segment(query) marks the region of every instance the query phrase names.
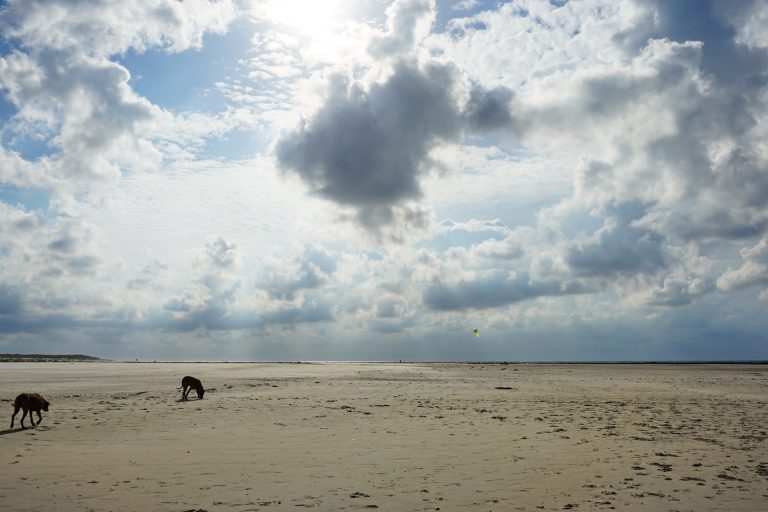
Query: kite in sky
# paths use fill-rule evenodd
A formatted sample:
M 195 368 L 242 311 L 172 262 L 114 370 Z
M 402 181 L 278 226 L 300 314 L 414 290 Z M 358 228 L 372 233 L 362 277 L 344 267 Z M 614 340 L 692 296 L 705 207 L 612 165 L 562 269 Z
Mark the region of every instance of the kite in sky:
M 474 336 L 479 338 L 480 336 L 479 330 L 476 327 L 473 331 L 473 334 Z

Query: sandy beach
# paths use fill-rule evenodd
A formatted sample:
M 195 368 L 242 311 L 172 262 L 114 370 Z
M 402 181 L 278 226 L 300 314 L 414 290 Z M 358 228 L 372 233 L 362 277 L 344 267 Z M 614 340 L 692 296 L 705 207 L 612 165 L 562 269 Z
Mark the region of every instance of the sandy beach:
M 0 508 L 10 511 L 280 511 L 310 508 L 321 510 L 575 510 L 764 511 L 768 503 L 768 367 L 755 365 L 562 365 L 329 363 L 325 364 L 101 363 L 0 363 L 0 396 L 5 424 L 0 431 Z M 13 398 L 21 391 L 38 391 L 53 404 L 39 427 L 24 429 L 9 429 Z M 209 390 L 203 400 L 179 401 L 182 376 L 196 375 Z

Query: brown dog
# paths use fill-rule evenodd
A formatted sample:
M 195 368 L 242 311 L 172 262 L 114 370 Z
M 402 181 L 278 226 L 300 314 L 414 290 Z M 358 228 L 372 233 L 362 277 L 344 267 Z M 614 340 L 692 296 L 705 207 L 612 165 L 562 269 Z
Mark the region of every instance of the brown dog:
M 176 389 L 183 389 L 182 394 L 182 400 L 187 400 L 188 394 L 193 388 L 197 393 L 198 398 L 202 399 L 205 392 L 201 381 L 196 378 L 189 376 L 185 376 L 182 380 L 182 384 L 181 388 Z
M 22 409 L 23 413 L 21 420 L 21 425 L 24 429 L 24 420 L 28 413 L 33 427 L 36 425 L 33 418 L 33 412 L 37 412 L 38 418 L 38 424 L 42 421 L 41 410 L 47 412 L 49 407 L 50 403 L 39 394 L 35 393 L 21 393 L 16 398 L 14 402 L 14 412 L 12 416 L 11 427 L 13 429 L 15 417 L 19 410 Z

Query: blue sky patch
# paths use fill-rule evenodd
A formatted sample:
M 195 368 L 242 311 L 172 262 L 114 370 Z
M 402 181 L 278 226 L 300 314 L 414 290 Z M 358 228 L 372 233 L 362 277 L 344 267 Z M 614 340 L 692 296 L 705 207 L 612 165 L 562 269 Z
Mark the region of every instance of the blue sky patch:
M 0 182 L 0 201 L 13 206 L 21 205 L 27 211 L 37 210 L 44 211 L 48 211 L 50 194 L 47 190 L 36 188 L 21 188 L 11 184 Z
M 128 69 L 131 75 L 130 83 L 135 91 L 160 107 L 178 112 L 193 110 L 221 110 L 226 104 L 226 100 L 215 88 L 214 83 L 239 74 L 240 70 L 239 60 L 249 57 L 250 41 L 255 29 L 250 22 L 242 21 L 233 25 L 225 35 L 205 34 L 202 49 L 192 49 L 174 54 L 170 54 L 160 49 L 152 49 L 141 54 L 131 50 L 116 60 Z

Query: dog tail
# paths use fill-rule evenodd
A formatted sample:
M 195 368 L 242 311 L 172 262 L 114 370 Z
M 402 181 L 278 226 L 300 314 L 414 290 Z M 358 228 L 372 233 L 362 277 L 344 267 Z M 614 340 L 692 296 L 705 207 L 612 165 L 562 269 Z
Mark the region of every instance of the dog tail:
M 182 389 L 183 386 L 180 386 L 175 389 L 179 390 Z

